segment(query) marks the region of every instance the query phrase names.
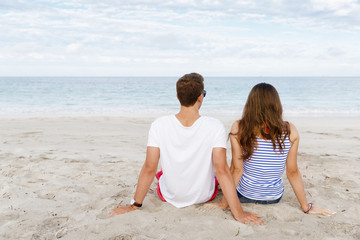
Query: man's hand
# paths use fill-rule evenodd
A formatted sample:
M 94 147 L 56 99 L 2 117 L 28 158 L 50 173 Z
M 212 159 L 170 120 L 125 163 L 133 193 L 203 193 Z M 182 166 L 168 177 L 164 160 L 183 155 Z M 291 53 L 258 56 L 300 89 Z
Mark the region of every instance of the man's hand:
M 243 212 L 240 216 L 235 218 L 236 220 L 241 222 L 245 224 L 254 223 L 252 224 L 258 225 L 262 225 L 263 223 L 263 221 L 259 218 L 261 218 L 260 216 L 254 213 L 250 212 Z
M 223 206 L 221 203 L 221 202 L 217 203 L 209 203 L 205 204 L 205 206 L 211 208 L 215 209 L 218 208 L 223 210 L 227 209 L 227 206 Z
M 130 206 L 119 206 L 111 211 L 109 212 L 109 216 L 119 215 L 122 214 L 133 211 L 138 209 L 138 207 L 132 205 Z
M 263 221 L 259 218 L 261 218 L 260 216 L 254 213 L 250 212 L 243 212 L 243 214 L 236 218 L 235 219 L 245 224 L 254 223 L 252 224 L 258 225 L 262 225 L 263 223 Z M 205 204 L 206 207 L 213 208 L 213 209 L 218 208 L 224 210 L 228 207 L 226 206 L 225 208 L 221 203 L 209 203 Z

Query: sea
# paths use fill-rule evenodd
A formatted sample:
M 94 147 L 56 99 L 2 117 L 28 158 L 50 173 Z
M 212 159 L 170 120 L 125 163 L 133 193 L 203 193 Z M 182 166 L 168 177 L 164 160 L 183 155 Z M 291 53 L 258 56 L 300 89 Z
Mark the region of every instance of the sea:
M 179 109 L 179 103 L 176 96 L 176 89 L 175 85 L 178 77 L 0 77 L 0 116 L 85 116 L 143 114 L 154 114 L 158 115 L 176 113 Z M 201 109 L 201 114 L 208 115 L 227 115 L 240 117 L 248 95 L 253 86 L 263 82 L 272 84 L 277 90 L 280 96 L 284 111 L 284 117 L 360 117 L 360 77 L 206 77 L 204 82 L 207 93 Z

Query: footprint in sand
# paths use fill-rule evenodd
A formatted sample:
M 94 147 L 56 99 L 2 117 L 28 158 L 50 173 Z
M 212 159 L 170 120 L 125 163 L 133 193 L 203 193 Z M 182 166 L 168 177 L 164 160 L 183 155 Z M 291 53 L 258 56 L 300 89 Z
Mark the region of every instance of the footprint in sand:
M 120 235 L 106 239 L 109 240 L 129 240 L 133 239 L 133 236 L 131 235 L 126 234 L 122 234 Z
M 6 209 L 2 211 L 0 217 L 0 226 L 2 226 L 4 224 L 8 223 L 10 221 L 17 220 L 20 216 L 20 214 L 16 211 L 8 209 Z
M 43 230 L 41 231 L 48 230 L 52 230 L 56 229 L 59 230 L 64 227 L 69 220 L 69 217 L 55 217 L 51 218 L 45 219 L 39 227 L 39 230 Z
M 120 204 L 122 204 L 122 203 L 121 201 L 118 205 L 117 203 L 113 203 L 103 208 L 100 213 L 95 217 L 98 219 L 105 219 L 110 217 L 110 215 L 109 214 L 112 209 L 114 209 Z
M 55 234 L 55 238 L 60 238 L 66 235 L 67 231 L 67 227 L 66 227 L 70 219 L 71 218 L 65 217 L 53 217 L 55 218 L 51 218 L 45 219 L 42 223 L 42 224 L 37 227 L 37 233 L 32 236 L 32 239 L 53 239 Z
M 55 198 L 55 194 L 51 192 L 39 191 L 35 193 L 37 194 L 37 196 L 42 199 L 50 199 L 48 200 L 53 199 Z
M 78 193 L 89 194 L 89 192 L 85 187 L 77 186 L 78 185 L 74 185 L 72 186 L 68 186 L 62 187 L 57 190 L 58 193 Z

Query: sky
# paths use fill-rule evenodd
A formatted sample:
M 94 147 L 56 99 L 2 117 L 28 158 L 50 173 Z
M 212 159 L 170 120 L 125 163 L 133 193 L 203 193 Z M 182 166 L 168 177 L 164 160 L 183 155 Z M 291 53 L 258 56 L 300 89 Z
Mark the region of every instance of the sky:
M 139 0 L 81 0 L 0 0 L 0 76 L 180 76 L 189 72 L 198 72 L 206 76 L 360 76 L 360 0 L 226 0 L 222 1 L 212 0 L 155 0 L 151 1 Z

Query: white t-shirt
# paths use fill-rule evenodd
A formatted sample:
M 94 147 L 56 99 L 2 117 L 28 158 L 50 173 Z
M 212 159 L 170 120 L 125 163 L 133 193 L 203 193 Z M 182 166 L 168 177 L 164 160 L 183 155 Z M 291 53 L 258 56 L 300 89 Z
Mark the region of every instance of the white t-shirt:
M 208 201 L 213 195 L 215 187 L 215 179 L 214 168 L 212 160 L 212 149 L 216 147 L 226 148 L 226 144 L 227 138 L 224 126 L 220 121 L 214 118 L 201 116 L 191 127 L 184 127 L 175 115 L 170 115 L 159 118 L 153 122 L 149 131 L 148 143 L 147 146 L 160 147 L 160 162 L 162 167 L 163 173 L 159 180 L 161 192 L 166 201 L 179 208 Z

